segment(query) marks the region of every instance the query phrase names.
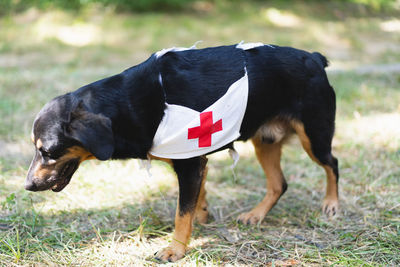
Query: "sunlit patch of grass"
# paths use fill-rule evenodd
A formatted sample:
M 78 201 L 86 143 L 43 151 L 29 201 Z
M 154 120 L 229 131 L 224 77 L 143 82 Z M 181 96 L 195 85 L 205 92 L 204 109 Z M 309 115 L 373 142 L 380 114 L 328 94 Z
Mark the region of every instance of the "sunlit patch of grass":
M 380 150 L 397 151 L 400 146 L 400 112 L 393 112 L 395 113 L 382 114 L 378 114 L 363 116 L 358 113 L 354 114 L 355 118 L 344 121 L 339 123 L 339 130 L 337 135 L 342 137 L 343 140 L 354 139 L 351 143 L 354 145 L 370 146 Z
M 388 113 L 399 110 L 400 92 L 398 88 L 399 77 L 398 73 L 378 74 L 371 73 L 365 74 L 360 74 L 349 72 L 344 73 L 333 73 L 329 75 L 331 84 L 335 88 L 338 104 L 337 102 L 338 117 L 340 118 L 347 117 L 354 118 L 354 114 L 358 112 L 361 116 L 368 115 L 372 113 Z

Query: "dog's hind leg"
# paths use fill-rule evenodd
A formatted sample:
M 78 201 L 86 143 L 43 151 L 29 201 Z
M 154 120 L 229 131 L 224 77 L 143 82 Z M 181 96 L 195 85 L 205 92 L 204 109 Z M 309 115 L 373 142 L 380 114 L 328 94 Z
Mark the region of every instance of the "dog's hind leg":
M 292 125 L 298 135 L 304 149 L 307 152 L 311 159 L 324 168 L 327 178 L 326 196 L 325 197 L 322 206 L 322 211 L 329 217 L 336 215 L 338 212 L 339 207 L 338 194 L 338 179 L 339 181 L 338 162 L 331 152 L 331 145 L 333 133 L 333 125 L 326 127 L 332 129 L 322 129 L 321 126 L 325 124 L 321 122 L 319 130 L 312 127 L 306 128 L 307 125 L 299 122 L 294 122 Z
M 245 224 L 256 224 L 261 221 L 269 211 L 276 203 L 287 188 L 287 186 L 280 164 L 282 146 L 283 140 L 276 143 L 269 144 L 262 141 L 262 136 L 256 135 L 252 140 L 255 150 L 257 158 L 261 165 L 265 173 L 267 180 L 267 192 L 263 200 L 249 212 L 239 215 L 238 221 Z
M 183 257 L 191 235 L 193 222 L 196 208 L 205 176 L 207 159 L 204 157 L 197 157 L 195 158 L 176 160 L 172 160 L 173 166 L 178 178 L 179 186 L 179 196 L 175 219 L 175 230 L 170 245 L 156 254 L 156 258 L 160 260 L 173 262 Z

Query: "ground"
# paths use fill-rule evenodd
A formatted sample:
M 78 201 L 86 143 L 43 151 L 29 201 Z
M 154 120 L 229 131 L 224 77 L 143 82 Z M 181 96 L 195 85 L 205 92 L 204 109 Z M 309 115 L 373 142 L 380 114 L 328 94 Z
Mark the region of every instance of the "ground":
M 176 204 L 177 183 L 170 167 L 160 162 L 153 162 L 149 174 L 139 161 L 84 162 L 65 190 L 58 194 L 51 192 L 33 193 L 23 190 L 25 176 L 34 150 L 30 142 L 30 128 L 35 114 L 51 98 L 96 80 L 119 72 L 146 59 L 153 52 L 170 46 L 189 46 L 200 40 L 199 47 L 238 43 L 242 40 L 294 46 L 310 51 L 318 51 L 327 56 L 331 64 L 327 70 L 330 81 L 337 94 L 337 123 L 333 150 L 340 163 L 340 214 L 334 219 L 324 218 L 320 208 L 324 194 L 325 181 L 323 169 L 312 163 L 295 138 L 284 148 L 283 169 L 290 187 L 263 222 L 256 226 L 244 226 L 236 224 L 236 216 L 256 205 L 266 192 L 264 177 L 248 142 L 237 145 L 241 158 L 233 172 L 230 167 L 232 162 L 226 151 L 210 156 L 210 168 L 206 187 L 211 216 L 208 224 L 195 226 L 187 256 L 174 265 L 288 265 L 391 266 L 400 265 L 400 119 L 400 17 L 398 12 L 379 13 L 360 7 L 339 3 L 297 2 L 290 4 L 279 2 L 254 2 L 232 5 L 198 3 L 193 10 L 182 13 L 155 13 L 117 14 L 107 10 L 89 9 L 77 13 L 57 11 L 39 11 L 32 9 L 18 15 L 0 18 L 0 265 L 87 265 L 156 265 L 153 254 L 169 244 Z

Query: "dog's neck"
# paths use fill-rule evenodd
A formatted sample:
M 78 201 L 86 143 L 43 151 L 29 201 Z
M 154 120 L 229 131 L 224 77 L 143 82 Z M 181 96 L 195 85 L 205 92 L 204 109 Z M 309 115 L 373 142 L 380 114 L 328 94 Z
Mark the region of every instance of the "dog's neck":
M 114 136 L 115 146 L 114 152 L 112 158 L 116 159 L 139 158 L 146 159 L 153 142 L 153 138 L 164 113 L 165 103 L 164 94 L 158 79 L 158 72 L 154 70 L 157 66 L 155 57 L 151 57 L 146 61 L 119 74 L 90 84 L 83 87 L 73 93 L 79 99 L 85 99 L 85 105 L 92 113 L 100 113 L 109 118 L 112 122 L 112 128 Z

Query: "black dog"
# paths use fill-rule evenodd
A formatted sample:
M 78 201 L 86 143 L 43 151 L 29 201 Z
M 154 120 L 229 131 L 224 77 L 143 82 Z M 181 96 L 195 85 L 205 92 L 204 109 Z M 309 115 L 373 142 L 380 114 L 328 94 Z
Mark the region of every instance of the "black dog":
M 179 180 L 179 200 L 175 220 L 175 230 L 173 240 L 169 246 L 158 253 L 157 257 L 163 260 L 174 261 L 183 257 L 191 232 L 194 218 L 204 224 L 208 216 L 204 185 L 206 174 L 207 154 L 233 146 L 233 141 L 251 139 L 255 147 L 256 155 L 267 177 L 267 195 L 252 211 L 240 215 L 238 221 L 247 224 L 255 224 L 262 220 L 286 190 L 287 185 L 280 166 L 281 148 L 287 138 L 294 133 L 298 135 L 305 150 L 311 158 L 325 169 L 327 177 L 327 190 L 322 211 L 330 217 L 338 212 L 338 161 L 331 155 L 331 144 L 334 132 L 335 110 L 335 93 L 329 83 L 324 69 L 327 65 L 327 59 L 318 53 L 310 53 L 292 48 L 257 44 L 240 44 L 236 46 L 226 46 L 202 49 L 176 49 L 164 50 L 152 55 L 148 60 L 117 75 L 87 85 L 73 92 L 55 98 L 40 111 L 33 124 L 32 139 L 36 147 L 36 154 L 31 164 L 25 186 L 26 190 L 37 191 L 51 189 L 56 192 L 61 191 L 68 183 L 81 162 L 88 159 L 96 158 L 100 160 L 138 158 L 145 159 L 149 157 L 168 161 L 173 167 Z M 186 135 L 200 149 L 210 147 L 211 139 L 225 127 L 224 120 L 213 119 L 210 112 L 202 112 L 220 100 L 237 81 L 241 81 L 247 98 L 244 115 L 237 126 L 239 136 L 199 155 L 191 157 L 164 157 L 152 152 L 157 130 L 163 121 L 168 107 L 172 105 L 184 107 L 200 114 L 201 125 Z M 203 125 L 210 125 L 209 130 L 201 133 Z

